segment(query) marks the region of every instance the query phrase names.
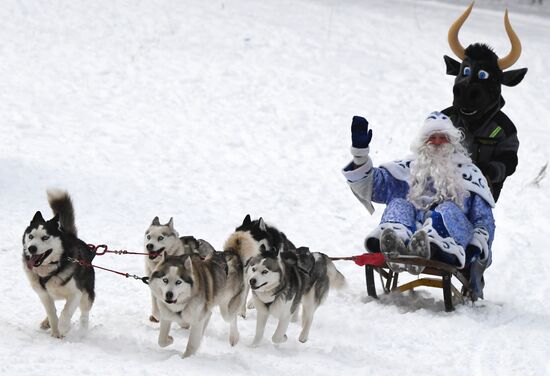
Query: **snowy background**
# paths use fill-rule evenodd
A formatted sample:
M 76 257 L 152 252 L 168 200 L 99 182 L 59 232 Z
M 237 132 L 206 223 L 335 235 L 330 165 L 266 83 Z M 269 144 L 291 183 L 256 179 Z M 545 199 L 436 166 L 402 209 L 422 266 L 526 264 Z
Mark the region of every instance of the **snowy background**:
M 288 342 L 275 347 L 270 341 L 276 323 L 270 320 L 262 346 L 250 349 L 255 326 L 255 311 L 239 322 L 241 341 L 234 349 L 227 344 L 228 328 L 216 311 L 197 355 L 183 361 L 179 356 L 187 341 L 187 330 L 173 328 L 174 345 L 163 349 L 157 346 L 158 326 L 149 322 L 149 289 L 140 282 L 97 270 L 97 295 L 88 332 L 80 331 L 73 317 L 73 330 L 61 341 L 38 329 L 45 310 L 21 271 L 21 235 L 37 209 L 49 214 L 45 191 L 49 187 L 65 187 L 73 197 L 80 237 L 89 243 L 107 243 L 111 249 L 143 250 L 143 233 L 155 215 L 165 222 L 172 215 L 179 233 L 204 238 L 219 248 L 247 213 L 265 219 L 286 233 L 293 242 L 336 257 L 361 254 L 364 235 L 380 220 L 382 206 L 371 217 L 350 192 L 340 170 L 349 160 L 351 116 L 365 115 L 375 131 L 371 149 L 375 164 L 403 156 L 417 127 L 430 111 L 447 107 L 452 101 L 453 77 L 445 75 L 444 54 L 452 55 L 446 40 L 448 27 L 468 5 L 465 1 L 309 0 L 140 1 L 124 0 L 73 1 L 3 0 L 0 4 L 0 248 L 0 375 L 108 374 L 113 375 L 187 374 L 318 375 L 446 374 L 451 375 L 550 375 L 550 255 L 548 248 L 549 176 L 536 185 L 531 182 L 549 158 L 550 4 L 531 5 L 529 1 L 479 1 L 460 34 L 462 43 L 487 42 L 502 56 L 510 50 L 503 24 L 504 7 L 509 3 L 512 23 L 523 44 L 523 55 L 513 68 L 529 67 L 525 80 L 516 88 L 503 88 L 507 115 L 516 123 L 521 144 L 518 171 L 507 181 L 495 212 L 497 225 L 493 265 L 486 274 L 485 300 L 445 314 L 440 290 L 419 289 L 415 295 L 388 296 L 378 301 L 366 297 L 363 269 L 343 260 L 336 263 L 350 284 L 345 291 L 333 293 L 317 313 L 308 343 L 298 343 L 299 326 L 291 323 Z M 142 257 L 110 255 L 96 258 L 96 264 L 142 276 Z

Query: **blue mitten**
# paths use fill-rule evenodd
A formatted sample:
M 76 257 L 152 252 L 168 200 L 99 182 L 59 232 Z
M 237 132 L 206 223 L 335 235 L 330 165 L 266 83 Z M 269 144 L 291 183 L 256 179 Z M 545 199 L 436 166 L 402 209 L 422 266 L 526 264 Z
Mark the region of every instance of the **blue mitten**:
M 365 118 L 358 116 L 354 116 L 352 121 L 351 130 L 352 142 L 351 153 L 353 156 L 353 160 L 355 165 L 360 166 L 370 161 L 369 155 L 369 145 L 372 138 L 372 131 L 368 127 L 368 122 Z

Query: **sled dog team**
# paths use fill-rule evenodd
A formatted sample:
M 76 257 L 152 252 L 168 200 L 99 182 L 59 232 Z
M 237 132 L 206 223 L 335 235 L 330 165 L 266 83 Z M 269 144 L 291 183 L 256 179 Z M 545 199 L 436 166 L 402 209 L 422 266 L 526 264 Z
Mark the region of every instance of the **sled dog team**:
M 299 336 L 299 342 L 307 342 L 315 311 L 326 298 L 330 287 L 339 289 L 345 285 L 345 279 L 326 255 L 318 252 L 310 252 L 307 247 L 296 248 L 284 233 L 269 225 L 261 218 L 253 220 L 248 214 L 241 225 L 229 236 L 222 251 L 216 251 L 207 241 L 189 236 L 179 237 L 172 220 L 162 225 L 156 216 L 146 231 L 144 244 L 146 252 L 145 269 L 149 277 L 152 305 L 150 321 L 160 322 L 158 343 L 162 348 L 173 343 L 170 331 L 172 321 L 189 330 L 188 342 L 182 357 L 193 355 L 198 349 L 214 308 L 218 306 L 222 317 L 229 325 L 229 342 L 232 347 L 239 342 L 237 315 L 246 316 L 246 300 L 250 290 L 252 297 L 249 307 L 257 310 L 256 331 L 252 345 L 260 345 L 269 315 L 278 319 L 278 325 L 271 339 L 276 344 L 287 340 L 286 332 L 292 318 L 297 319 L 299 306 L 302 306 L 302 330 Z M 23 267 L 32 287 L 39 296 L 47 315 L 40 325 L 43 330 L 50 329 L 52 337 L 61 338 L 70 330 L 71 319 L 77 307 L 81 310 L 80 325 L 87 329 L 89 315 L 95 296 L 94 288 L 95 276 L 93 267 L 89 266 L 95 256 L 84 241 L 78 238 L 72 201 L 67 192 L 59 190 L 48 190 L 48 200 L 54 216 L 47 221 L 38 210 L 23 234 Z M 58 318 L 54 301 L 62 299 L 66 302 Z

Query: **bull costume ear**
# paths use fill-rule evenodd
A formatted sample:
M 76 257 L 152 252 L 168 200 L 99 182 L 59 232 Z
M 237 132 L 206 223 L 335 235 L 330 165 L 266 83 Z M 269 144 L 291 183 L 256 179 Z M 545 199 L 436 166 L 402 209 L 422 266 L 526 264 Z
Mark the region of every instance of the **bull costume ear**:
M 444 58 L 446 66 L 446 74 L 449 75 L 456 76 L 460 73 L 460 69 L 461 63 L 446 55 L 444 55 Z
M 510 87 L 516 86 L 518 84 L 522 81 L 528 69 L 526 68 L 521 68 L 523 69 L 512 70 L 508 70 L 510 71 L 503 72 L 502 85 L 504 85 Z
M 44 223 L 45 221 L 40 211 L 37 211 L 32 219 L 30 223 L 32 224 L 39 223 Z
M 160 223 L 159 218 L 157 215 L 153 220 L 151 224 L 151 225 L 160 226 Z

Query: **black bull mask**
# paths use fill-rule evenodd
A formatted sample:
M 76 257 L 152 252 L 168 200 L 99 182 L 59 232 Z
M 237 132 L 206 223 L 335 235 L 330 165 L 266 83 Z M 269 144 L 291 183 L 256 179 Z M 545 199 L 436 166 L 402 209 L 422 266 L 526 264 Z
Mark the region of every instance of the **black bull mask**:
M 456 76 L 453 91 L 453 104 L 462 119 L 467 123 L 473 123 L 483 118 L 485 114 L 492 113 L 501 107 L 501 85 L 512 87 L 520 83 L 527 72 L 527 68 L 504 71 L 515 63 L 521 55 L 521 44 L 509 21 L 507 9 L 504 18 L 505 27 L 512 46 L 508 55 L 503 58 L 499 58 L 490 47 L 484 44 L 473 44 L 464 49 L 458 38 L 458 32 L 472 10 L 473 2 L 464 13 L 451 25 L 448 35 L 449 44 L 455 55 L 463 61 L 461 63 L 448 56 L 444 56 L 448 75 Z

